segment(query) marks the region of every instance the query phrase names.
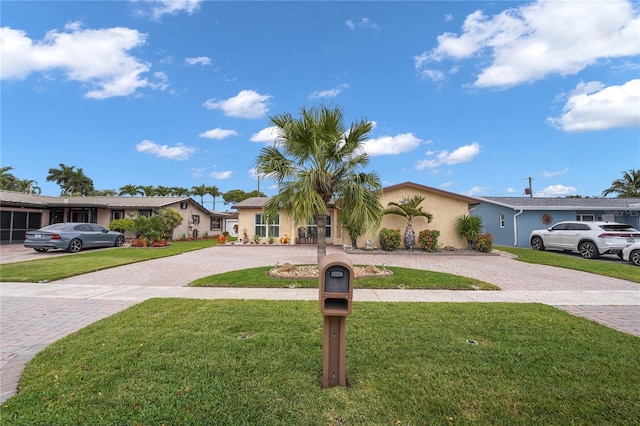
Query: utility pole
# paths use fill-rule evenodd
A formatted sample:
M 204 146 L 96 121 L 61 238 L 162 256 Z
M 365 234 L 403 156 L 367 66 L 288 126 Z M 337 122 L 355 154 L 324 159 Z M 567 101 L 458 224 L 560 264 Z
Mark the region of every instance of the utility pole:
M 524 189 L 525 194 L 530 196 L 531 198 L 532 196 L 532 178 L 530 177 L 528 177 L 528 187 Z

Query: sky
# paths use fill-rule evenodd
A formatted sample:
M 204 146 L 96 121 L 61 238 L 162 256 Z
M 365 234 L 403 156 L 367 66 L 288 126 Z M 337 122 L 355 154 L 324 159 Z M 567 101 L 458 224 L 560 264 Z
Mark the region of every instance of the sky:
M 176 187 L 215 186 L 223 193 L 233 189 L 277 194 L 275 182 L 255 174 L 255 160 L 261 149 L 277 142 L 268 117 L 321 105 L 342 107 L 347 125 L 364 119 L 374 126 L 364 148 L 371 160 L 366 171 L 378 173 L 384 187 L 408 181 L 467 196 L 523 196 L 530 177 L 534 196 L 598 196 L 626 171 L 640 167 L 640 3 L 622 0 L 513 2 L 509 1 L 256 1 L 1 1 L 0 6 L 0 107 L 0 164 L 20 179 L 34 179 L 45 195 L 60 195 L 60 186 L 46 180 L 49 170 L 63 164 L 82 169 L 99 191 L 131 184 Z

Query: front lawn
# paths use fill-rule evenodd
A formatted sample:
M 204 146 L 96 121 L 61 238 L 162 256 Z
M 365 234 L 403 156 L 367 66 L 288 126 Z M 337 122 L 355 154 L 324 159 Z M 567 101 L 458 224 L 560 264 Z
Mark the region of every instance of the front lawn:
M 91 325 L 49 346 L 27 364 L 20 385 L 20 393 L 1 404 L 2 425 L 72 425 L 87 424 L 168 425 L 185 424 L 274 425 L 563 424 L 595 425 L 638 425 L 640 408 L 640 339 L 552 308 L 538 304 L 422 303 L 354 303 L 353 314 L 347 318 L 347 388 L 322 389 L 322 318 L 316 302 L 164 300 L 150 300 Z
M 498 290 L 498 286 L 467 277 L 437 272 L 396 267 L 387 268 L 395 274 L 391 276 L 379 277 L 362 277 L 355 280 L 353 286 L 356 289 L 360 288 L 393 289 L 397 288 L 414 289 L 483 290 Z M 295 287 L 310 288 L 318 287 L 318 278 L 307 279 L 277 278 L 269 276 L 268 271 L 273 267 L 258 267 L 244 270 L 235 271 L 204 277 L 193 282 L 190 286 L 205 287 L 246 287 L 269 288 Z
M 170 247 L 154 248 L 141 248 L 125 247 L 102 250 L 90 250 L 65 256 L 4 264 L 0 269 L 0 281 L 7 282 L 38 282 L 42 280 L 52 281 L 123 265 L 175 255 L 216 245 L 217 239 L 199 239 L 201 240 L 180 241 L 172 242 Z
M 514 254 L 518 256 L 518 260 L 529 263 L 553 266 L 582 271 L 640 283 L 640 268 L 634 265 L 630 262 L 621 261 L 606 261 L 590 260 L 582 258 L 578 255 L 573 255 L 567 254 L 557 251 L 539 251 L 527 248 L 520 248 L 500 246 L 495 246 L 496 249 Z

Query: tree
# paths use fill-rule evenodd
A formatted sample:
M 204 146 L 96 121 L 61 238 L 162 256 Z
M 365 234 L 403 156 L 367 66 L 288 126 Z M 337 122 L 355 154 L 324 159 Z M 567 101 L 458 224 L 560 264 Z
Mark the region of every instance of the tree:
M 203 207 L 204 205 L 203 197 L 208 193 L 208 187 L 203 184 L 198 186 L 193 186 L 190 193 L 192 195 L 199 196 L 200 198 L 200 203 Z
M 144 196 L 149 197 L 157 195 L 156 190 L 156 188 L 152 185 L 147 185 L 145 186 L 139 186 L 139 188 Z
M 473 248 L 482 230 L 482 221 L 481 217 L 477 216 L 462 215 L 456 218 L 456 233 L 467 240 L 468 246 L 471 250 Z
M 37 181 L 28 179 L 20 179 L 16 181 L 16 186 L 18 191 L 31 194 L 32 193 L 40 194 L 42 192 L 40 187 L 37 185 Z
M 216 197 L 222 195 L 218 187 L 214 186 L 207 186 L 206 189 L 206 193 L 212 196 L 213 198 L 212 207 L 212 211 L 215 211 L 216 205 Z
M 18 185 L 18 179 L 9 171 L 13 170 L 13 167 L 0 167 L 0 189 L 11 191 L 18 191 L 19 186 Z
M 174 209 L 170 208 L 166 208 L 160 212 L 160 216 L 164 223 L 166 235 L 167 233 L 170 237 L 172 235 L 174 230 L 180 225 L 182 224 L 183 220 L 183 216 L 179 212 Z
M 131 196 L 144 195 L 144 191 L 143 190 L 140 186 L 131 184 L 127 184 L 122 187 L 120 187 L 118 191 L 118 195 L 123 196 L 127 196 L 125 195 Z
M 222 194 L 223 199 L 225 204 L 234 204 L 242 201 L 248 198 L 253 197 L 267 197 L 264 193 L 256 191 L 251 191 L 253 192 L 248 193 L 240 189 L 234 189 Z
M 628 171 L 623 172 L 623 178 L 615 180 L 612 182 L 611 186 L 602 192 L 602 196 L 605 197 L 611 194 L 615 194 L 619 198 L 627 198 L 640 197 L 640 170 L 631 169 Z
M 60 169 L 50 168 L 48 172 L 47 181 L 53 181 L 61 187 L 61 195 L 88 195 L 94 191 L 93 181 L 85 175 L 82 168 L 75 169 L 75 166 L 67 166 L 63 163 L 59 163 Z
M 329 203 L 335 201 L 336 207 L 346 209 L 360 209 L 363 216 L 373 218 L 379 210 L 379 199 L 377 195 L 381 189 L 380 179 L 376 173 L 357 172 L 360 168 L 369 165 L 369 156 L 364 152 L 363 144 L 372 128 L 372 124 L 365 120 L 356 121 L 346 130 L 342 109 L 321 106 L 308 109 L 302 107 L 298 119 L 287 113 L 270 117 L 271 122 L 275 127 L 279 144 L 262 148 L 257 159 L 257 173 L 273 179 L 278 183 L 279 193 L 268 200 L 264 207 L 267 223 L 273 223 L 280 210 L 288 214 L 298 224 L 306 224 L 315 218 L 318 233 L 317 248 L 318 261 L 326 255 L 326 219 Z
M 339 210 L 339 219 L 344 229 L 348 232 L 351 242 L 352 248 L 357 250 L 357 238 L 365 233 L 369 230 L 374 231 L 379 227 L 384 211 L 383 207 L 379 202 L 372 201 L 371 208 L 373 214 L 369 215 L 363 214 L 363 210 L 355 208 L 343 208 Z
M 415 195 L 411 198 L 404 198 L 399 202 L 389 202 L 387 206 L 391 206 L 383 211 L 385 215 L 391 214 L 403 216 L 407 219 L 407 226 L 406 226 L 403 238 L 403 243 L 408 250 L 412 250 L 416 242 L 415 233 L 412 228 L 412 220 L 416 217 L 425 217 L 428 223 L 432 222 L 433 216 L 429 213 L 423 211 L 420 205 L 424 200 L 425 196 Z

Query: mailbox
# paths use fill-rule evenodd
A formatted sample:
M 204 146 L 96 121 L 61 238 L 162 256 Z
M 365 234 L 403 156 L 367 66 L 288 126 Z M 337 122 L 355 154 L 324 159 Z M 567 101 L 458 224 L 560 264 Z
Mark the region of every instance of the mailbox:
M 355 274 L 351 260 L 343 253 L 334 253 L 323 257 L 319 263 L 319 294 L 320 310 L 324 316 L 346 316 L 351 314 L 352 307 L 353 285 Z

